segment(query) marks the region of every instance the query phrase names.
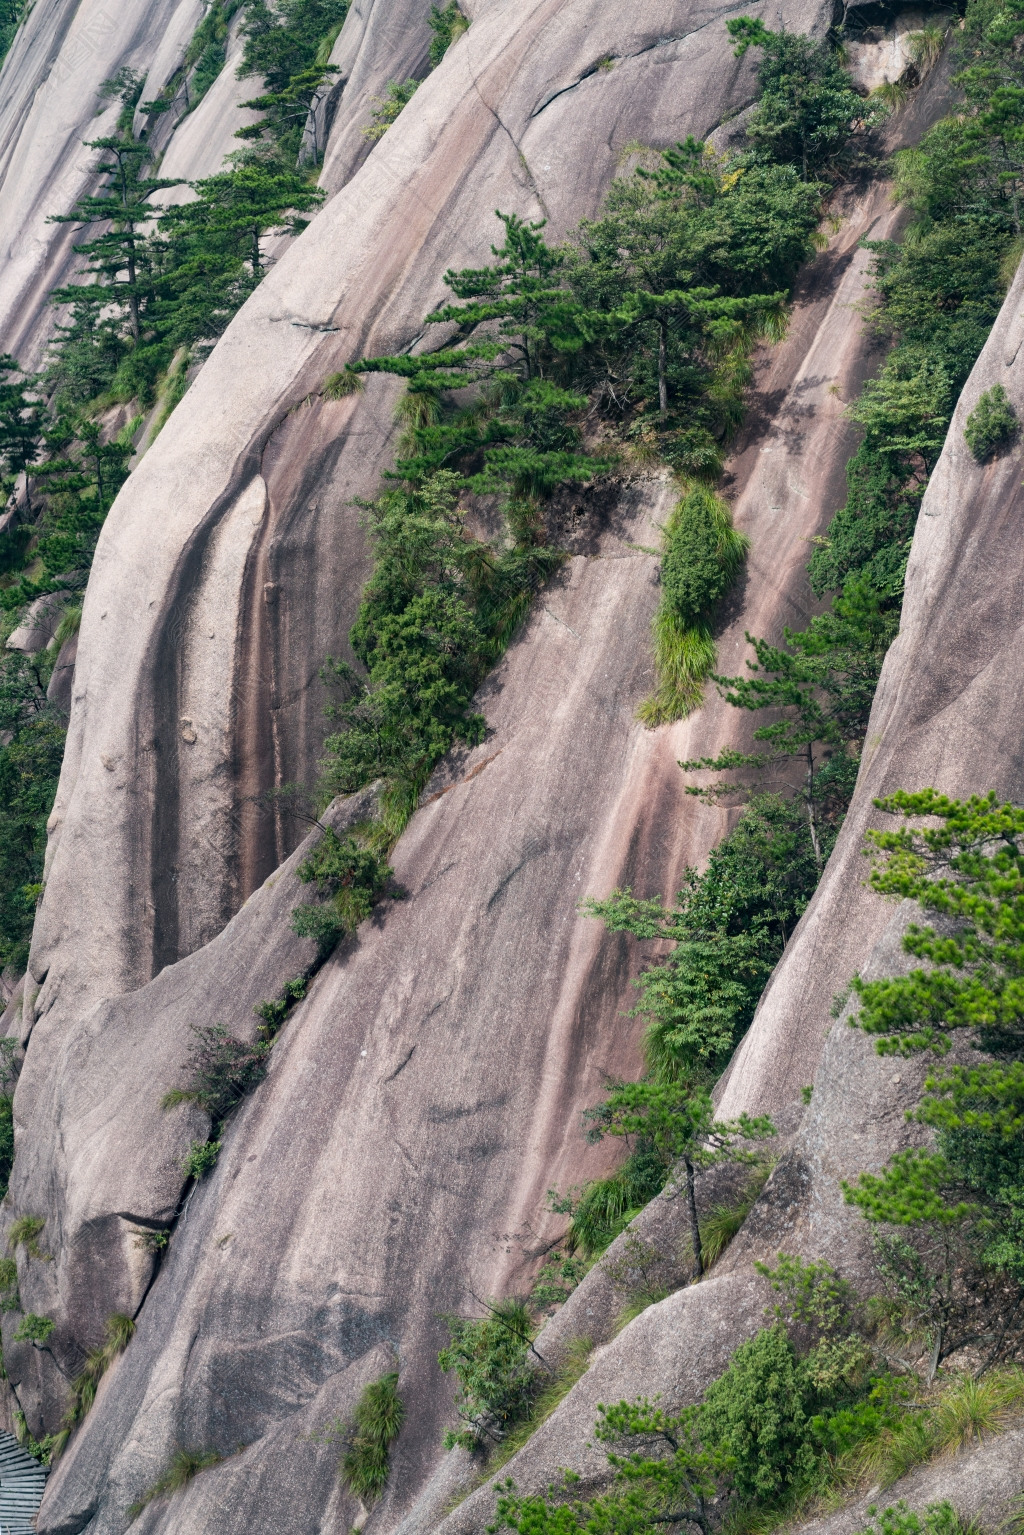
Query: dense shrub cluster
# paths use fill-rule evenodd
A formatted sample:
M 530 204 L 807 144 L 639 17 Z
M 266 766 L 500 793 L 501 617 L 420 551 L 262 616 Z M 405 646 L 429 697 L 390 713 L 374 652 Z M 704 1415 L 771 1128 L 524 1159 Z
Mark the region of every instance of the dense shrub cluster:
M 890 1375 L 873 1371 L 871 1353 L 861 1337 L 857 1304 L 848 1286 L 825 1264 L 807 1264 L 783 1254 L 776 1269 L 765 1271 L 779 1297 L 774 1320 L 736 1350 L 725 1373 L 709 1386 L 701 1402 L 674 1414 L 645 1399 L 600 1408 L 594 1436 L 607 1445 L 613 1475 L 610 1491 L 588 1500 L 575 1497 L 572 1478 L 543 1494 L 522 1498 L 511 1483 L 499 1490 L 495 1529 L 508 1528 L 535 1535 L 570 1535 L 576 1531 L 646 1531 L 677 1523 L 696 1527 L 704 1535 L 729 1522 L 768 1509 L 781 1516 L 820 1480 L 836 1453 L 881 1432 L 898 1420 L 901 1387 Z

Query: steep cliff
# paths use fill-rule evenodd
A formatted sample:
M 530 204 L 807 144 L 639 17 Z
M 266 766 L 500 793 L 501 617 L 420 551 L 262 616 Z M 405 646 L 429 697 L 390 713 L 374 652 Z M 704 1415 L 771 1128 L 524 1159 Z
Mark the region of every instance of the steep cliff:
M 438 1472 L 452 1392 L 436 1365 L 444 1314 L 517 1288 L 558 1232 L 544 1193 L 601 1173 L 611 1155 L 586 1148 L 578 1122 L 607 1079 L 637 1074 L 637 1026 L 626 1021 L 637 947 L 579 914 L 579 901 L 626 884 L 666 897 L 722 836 L 731 816 L 685 797 L 677 760 L 750 745 L 752 722 L 714 695 L 690 720 L 649 732 L 635 718 L 653 680 L 649 633 L 659 593 L 655 544 L 675 498 L 667 476 L 640 472 L 574 498 L 566 562 L 478 695 L 487 738 L 441 765 L 391 857 L 403 898 L 387 899 L 320 969 L 280 1034 L 266 1081 L 230 1122 L 215 1172 L 187 1194 L 181 1160 L 207 1120 L 194 1104 L 163 1111 L 160 1098 L 183 1081 L 194 1025 L 219 1022 L 252 1039 L 255 1007 L 315 963 L 312 943 L 290 932 L 303 828 L 261 798 L 268 788 L 313 778 L 325 731 L 318 671 L 325 654 L 344 655 L 369 562 L 359 507 L 394 459 L 394 386 L 384 377 L 339 401 L 318 395 L 324 377 L 363 355 L 416 348 L 447 269 L 487 258 L 495 207 L 546 220 L 557 237 L 596 212 L 628 146 L 710 134 L 750 103 L 753 75 L 733 54 L 723 21 L 748 10 L 780 29 L 824 36 L 833 10 L 798 0 L 758 8 L 658 0 L 633 11 L 588 0 L 466 4 L 470 25 L 372 151 L 361 129 L 385 82 L 423 74 L 429 37 L 422 5 L 355 3 L 330 55 L 338 71 L 313 111 L 330 199 L 237 315 L 120 494 L 104 525 L 84 604 L 69 728 L 18 1031 L 27 1050 L 15 1101 L 17 1151 L 7 1213 L 44 1217 L 46 1261 L 18 1254 L 22 1306 L 57 1323 L 44 1349 L 4 1331 L 7 1376 L 34 1435 L 58 1426 L 69 1381 L 113 1312 L 134 1316 L 138 1329 L 52 1474 L 37 1528 L 60 1532 L 346 1530 L 361 1516 L 320 1433 L 388 1369 L 399 1367 L 408 1418 L 368 1529 L 482 1529 L 494 1512 L 490 1486 L 446 1516 L 445 1503 L 473 1472 L 459 1452 Z M 507 1470 L 539 1490 L 566 1464 L 600 1482 L 605 1458 L 587 1445 L 598 1401 L 636 1393 L 692 1401 L 762 1319 L 764 1295 L 749 1266 L 787 1240 L 858 1273 L 866 1248 L 838 1181 L 905 1144 L 914 1070 L 892 1091 L 892 1067 L 828 1010 L 853 970 L 898 964 L 902 920 L 860 887 L 858 855 L 874 795 L 901 785 L 1023 796 L 1013 665 L 1022 594 L 1013 516 L 1018 458 L 977 467 L 963 443 L 963 421 L 982 390 L 999 381 L 1022 409 L 1020 276 L 959 406 L 915 536 L 902 628 L 882 673 L 855 799 L 835 853 L 725 1081 L 722 1113 L 771 1111 L 796 1138 L 715 1277 L 655 1305 L 598 1354 L 590 1370 Z M 809 544 L 841 503 L 853 432 L 843 410 L 880 358 L 863 325 L 870 259 L 859 243 L 899 229 L 888 186 L 876 180 L 844 192 L 827 247 L 802 274 L 787 340 L 757 359 L 748 423 L 730 460 L 727 492 L 753 551 L 717 635 L 720 670 L 741 670 L 748 631 L 773 637 L 814 609 L 804 573 Z M 70 241 L 43 222 L 85 185 L 95 88 L 126 64 L 165 84 L 201 17 L 197 5 L 148 5 L 131 17 L 39 2 L 0 74 L 0 210 L 17 237 L 0 281 L 2 347 L 37 357 L 46 338 L 45 296 L 70 267 Z M 228 70 L 168 135 L 161 170 L 190 179 L 211 173 L 231 145 L 246 87 Z M 174 1497 L 135 1510 L 179 1447 L 223 1457 Z M 891 146 L 913 141 L 946 101 L 938 74 L 891 129 Z M 603 1304 L 596 1269 L 551 1326 L 556 1341 Z M 978 1498 L 1019 1492 L 1008 1438 Z M 332 808 L 337 827 L 366 815 L 367 797 Z M 639 1221 L 678 1222 L 662 1198 Z M 174 1227 L 165 1258 L 144 1238 Z

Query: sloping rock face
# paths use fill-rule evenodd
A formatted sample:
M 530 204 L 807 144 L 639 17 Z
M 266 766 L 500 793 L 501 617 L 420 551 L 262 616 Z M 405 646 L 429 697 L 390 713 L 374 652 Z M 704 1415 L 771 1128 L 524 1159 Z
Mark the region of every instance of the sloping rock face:
M 878 1171 L 895 1151 L 921 1137 L 905 1116 L 919 1097 L 926 1064 L 879 1057 L 871 1041 L 850 1025 L 850 1006 L 833 1021 L 832 999 L 858 971 L 867 978 L 899 973 L 910 965 L 900 941 L 915 906 L 887 904 L 865 888 L 862 851 L 865 828 L 883 823 L 872 798 L 899 788 L 935 787 L 952 796 L 995 790 L 1018 804 L 1024 796 L 1018 648 L 1024 609 L 1024 565 L 1016 532 L 1021 493 L 1019 445 L 982 467 L 975 463 L 963 438 L 964 422 L 983 391 L 1001 382 L 1018 412 L 1024 407 L 1024 270 L 1020 271 L 964 392 L 924 501 L 913 545 L 900 634 L 887 657 L 873 708 L 864 763 L 853 804 L 821 885 L 779 966 L 726 1080 L 719 1113 L 772 1113 L 781 1123 L 801 1121 L 789 1150 L 712 1279 L 654 1306 L 603 1350 L 560 1407 L 501 1472 L 525 1491 L 542 1491 L 568 1466 L 591 1485 L 607 1480 L 607 1468 L 589 1438 L 600 1400 L 660 1393 L 669 1407 L 693 1401 L 722 1367 L 715 1348 L 723 1314 L 733 1318 L 732 1347 L 763 1323 L 765 1295 L 751 1305 L 752 1262 L 771 1262 L 780 1249 L 827 1260 L 856 1281 L 870 1274 L 865 1223 L 843 1201 L 841 1183 L 863 1170 Z M 886 1493 L 887 1503 L 903 1494 L 916 1509 L 948 1496 L 964 1514 L 996 1522 L 1007 1515 L 1022 1485 L 1019 1430 L 1000 1437 L 955 1465 L 922 1468 Z M 444 1499 L 468 1484 L 464 1469 L 454 1466 L 435 1483 L 446 1497 L 425 1495 L 402 1527 L 403 1535 L 439 1527 L 450 1535 L 482 1530 L 494 1513 L 495 1485 L 488 1483 L 443 1519 Z M 571 1336 L 607 1337 L 615 1303 L 601 1268 L 593 1270 L 537 1344 L 557 1350 Z M 638 1235 L 668 1252 L 685 1238 L 684 1216 L 661 1197 L 633 1223 Z M 866 1500 L 807 1528 L 842 1535 L 863 1526 Z M 689 1344 L 681 1363 L 677 1343 L 684 1321 Z M 803 1085 L 814 1086 L 809 1110 L 800 1108 Z
M 641 479 L 581 511 L 571 556 L 481 694 L 488 740 L 443 765 L 393 857 L 407 899 L 388 903 L 325 966 L 283 1030 L 268 1078 L 230 1125 L 215 1173 L 191 1193 L 159 1271 L 138 1236 L 174 1220 L 184 1188 L 180 1158 L 205 1124 L 195 1108 L 161 1112 L 160 1095 L 182 1079 L 194 1023 L 252 1030 L 251 1008 L 311 962 L 310 946 L 289 933 L 298 829 L 254 809 L 263 788 L 311 776 L 323 733 L 316 673 L 325 653 L 342 654 L 368 564 L 353 497 L 372 494 L 391 456 L 393 389 L 385 378 L 339 403 L 314 398 L 323 376 L 355 356 L 416 344 L 446 269 L 487 259 L 494 206 L 549 220 L 556 236 L 596 210 L 626 144 L 705 133 L 749 100 L 749 68 L 734 61 L 722 23 L 736 8 L 658 0 L 632 10 L 583 0 L 473 7 L 473 26 L 243 309 L 117 501 L 103 532 L 82 619 L 69 740 L 22 1018 L 28 1053 L 17 1095 L 12 1213 L 45 1215 L 49 1263 L 18 1254 L 25 1304 L 58 1320 L 51 1349 L 11 1348 L 8 1364 L 34 1433 L 57 1426 L 67 1381 L 113 1311 L 137 1312 L 139 1329 L 49 1482 L 39 1530 L 117 1535 L 178 1447 L 225 1456 L 173 1499 L 150 1502 L 134 1527 L 148 1531 L 348 1530 L 359 1508 L 340 1492 L 324 1427 L 349 1412 L 364 1384 L 398 1362 L 409 1416 L 372 1529 L 394 1529 L 436 1467 L 451 1388 L 438 1374 L 439 1315 L 516 1286 L 549 1236 L 544 1192 L 605 1170 L 579 1137 L 578 1117 L 609 1075 L 636 1070 L 635 1029 L 621 1018 L 638 960 L 630 945 L 578 916 L 579 898 L 623 884 L 665 895 L 722 834 L 727 818 L 684 799 L 676 759 L 745 743 L 746 723 L 714 699 L 690 723 L 648 734 L 633 715 L 652 682 L 648 633 L 658 594 L 652 546 L 672 501 L 665 481 Z M 849 199 L 846 222 L 808 274 L 789 340 L 761 365 L 753 422 L 732 469 L 737 521 L 755 540 L 746 580 L 721 635 L 722 669 L 740 668 L 745 628 L 772 635 L 807 614 L 806 545 L 839 504 L 850 437 L 840 410 L 874 362 L 860 326 L 867 260 L 856 244 L 895 227 L 883 189 Z M 802 1161 L 821 1175 L 776 1175 L 763 1200 L 764 1224 L 713 1282 L 665 1302 L 627 1330 L 536 1441 L 537 1467 L 568 1463 L 592 1423 L 594 1391 L 656 1390 L 661 1356 L 680 1392 L 696 1393 L 761 1316 L 748 1258 L 799 1222 L 811 1251 L 857 1250 L 835 1223 L 835 1167 L 888 1156 L 895 1119 L 825 1166 L 848 1107 L 840 1083 L 863 1079 L 872 1104 L 886 1092 L 868 1054 L 823 1070 L 837 1091 L 817 1094 Z M 759 1022 L 762 1056 L 741 1057 L 728 1092 L 787 1105 L 817 1068 L 839 962 L 863 963 L 889 912 L 849 932 L 847 950 L 805 960 L 807 987 L 831 988 L 823 1009 Z M 821 34 L 832 11 L 795 0 L 764 12 L 773 25 Z M 984 562 L 984 540 L 954 532 L 942 559 Z M 362 36 L 387 38 L 376 7 L 359 13 Z M 819 1190 L 824 1226 L 806 1217 L 805 1185 Z M 414 69 L 398 52 L 382 79 Z M 1015 568 L 999 546 L 1002 592 Z
M 792 1106 L 824 1039 L 831 1000 L 864 961 L 891 913 L 864 885 L 862 851 L 865 828 L 887 821 L 873 809 L 873 798 L 901 789 L 935 788 L 953 797 L 989 791 L 1019 804 L 1024 798 L 1024 718 L 1019 707 L 1021 626 L 1024 621 L 1024 565 L 1017 530 L 1022 503 L 1019 446 L 978 466 L 963 437 L 965 421 L 984 391 L 1001 383 L 1019 413 L 1024 396 L 1024 268 L 1018 272 L 998 320 L 960 398 L 940 460 L 926 492 L 913 544 L 900 632 L 887 657 L 876 694 L 856 795 L 824 878 L 766 992 L 754 1022 L 733 1063 L 721 1102 L 721 1113 L 785 1111 Z

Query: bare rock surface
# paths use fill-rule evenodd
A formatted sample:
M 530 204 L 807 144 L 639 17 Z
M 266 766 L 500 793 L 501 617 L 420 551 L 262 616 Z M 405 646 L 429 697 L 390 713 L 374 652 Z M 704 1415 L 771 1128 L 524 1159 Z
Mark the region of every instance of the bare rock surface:
M 375 100 L 384 96 L 389 79 L 401 84 L 410 78 L 420 80 L 427 71 L 431 32 L 427 22 L 427 12 L 419 0 L 354 0 L 329 58 L 336 71 L 318 97 L 306 126 L 302 150 L 309 156 L 324 159 L 319 183 L 331 194 L 344 185 L 371 151 L 372 143 L 362 131 L 371 123 Z

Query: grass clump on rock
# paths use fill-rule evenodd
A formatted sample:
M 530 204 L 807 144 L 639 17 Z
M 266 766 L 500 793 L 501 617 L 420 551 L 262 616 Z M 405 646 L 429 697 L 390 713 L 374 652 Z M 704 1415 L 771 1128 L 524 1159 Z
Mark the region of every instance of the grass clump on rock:
M 129 1510 L 130 1517 L 134 1518 L 153 1500 L 160 1497 L 170 1496 L 186 1487 L 197 1474 L 221 1462 L 223 1457 L 214 1451 L 201 1451 L 184 1449 L 179 1447 L 174 1453 L 167 1469 Z
M 343 1484 L 367 1505 L 380 1496 L 386 1484 L 390 1468 L 390 1446 L 398 1436 L 405 1418 L 405 1408 L 398 1390 L 398 1371 L 385 1375 L 365 1388 L 356 1407 L 350 1424 L 343 1432 L 345 1444 L 339 1464 L 339 1471 Z

